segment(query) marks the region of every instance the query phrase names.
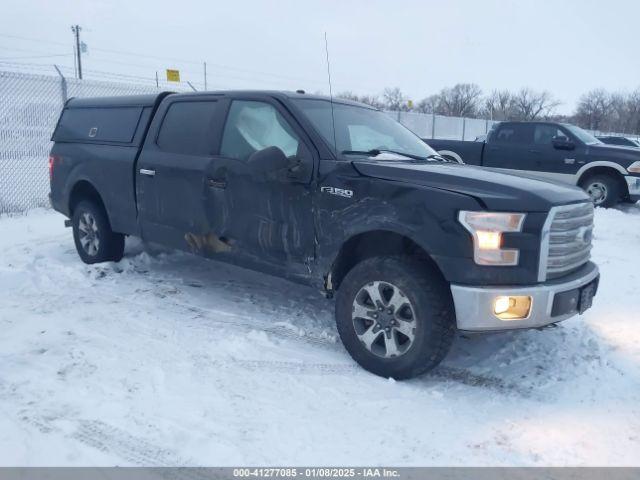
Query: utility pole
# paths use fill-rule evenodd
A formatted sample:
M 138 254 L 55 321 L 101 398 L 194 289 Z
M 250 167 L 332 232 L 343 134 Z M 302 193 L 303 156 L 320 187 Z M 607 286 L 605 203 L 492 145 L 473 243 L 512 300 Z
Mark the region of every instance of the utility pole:
M 206 92 L 207 88 L 207 65 L 205 61 L 204 63 L 204 89 Z
M 78 25 L 70 27 L 75 36 L 76 48 L 75 47 L 76 52 L 76 56 L 78 72 L 78 78 L 83 79 L 82 74 L 81 54 L 80 35 L 81 27 Z
M 74 62 L 74 78 L 77 79 L 78 77 L 77 69 L 76 52 L 75 43 L 73 48 Z

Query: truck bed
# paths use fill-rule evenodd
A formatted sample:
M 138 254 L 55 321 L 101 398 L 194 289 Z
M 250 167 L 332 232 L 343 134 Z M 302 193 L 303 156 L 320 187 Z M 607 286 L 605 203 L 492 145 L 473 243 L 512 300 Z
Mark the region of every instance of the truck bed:
M 449 152 L 455 153 L 462 161 L 463 163 L 473 165 L 482 165 L 482 156 L 485 142 L 475 141 L 441 140 L 443 139 L 423 139 L 427 144 L 440 153 L 445 155 Z M 456 156 L 448 155 L 454 158 Z
M 70 204 L 74 201 L 71 189 L 84 179 L 91 179 L 91 184 L 101 197 L 112 221 L 114 231 L 135 235 L 138 231 L 135 192 L 135 165 L 155 109 L 167 92 L 157 94 L 120 97 L 107 97 L 82 99 L 72 98 L 66 102 L 52 137 L 55 144 L 51 154 L 56 164 L 56 175 L 51 178 L 51 202 L 58 211 L 68 214 Z

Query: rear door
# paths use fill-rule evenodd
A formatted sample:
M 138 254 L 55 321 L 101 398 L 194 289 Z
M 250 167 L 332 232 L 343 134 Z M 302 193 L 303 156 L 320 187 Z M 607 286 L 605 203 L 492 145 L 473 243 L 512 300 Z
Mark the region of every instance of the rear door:
M 147 240 L 185 249 L 190 248 L 190 239 L 204 235 L 208 230 L 205 202 L 207 186 L 207 172 L 217 147 L 216 143 L 223 120 L 224 111 L 221 98 L 214 96 L 191 96 L 174 99 L 170 98 L 161 105 L 150 129 L 153 135 L 147 138 L 136 167 L 138 215 L 143 237 Z
M 530 154 L 532 148 L 533 138 L 533 129 L 531 124 L 525 123 L 504 123 L 499 125 L 492 132 L 485 146 L 483 156 L 483 166 L 488 167 L 509 170 L 513 173 L 518 173 L 515 171 L 525 171 L 534 170 L 534 166 Z

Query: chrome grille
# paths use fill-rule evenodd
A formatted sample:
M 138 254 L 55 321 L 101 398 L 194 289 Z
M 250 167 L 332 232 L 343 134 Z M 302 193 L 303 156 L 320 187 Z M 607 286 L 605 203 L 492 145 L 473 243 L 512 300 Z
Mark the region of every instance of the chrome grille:
M 539 280 L 543 281 L 549 279 L 559 277 L 576 269 L 586 263 L 589 259 L 592 246 L 591 241 L 593 226 L 594 208 L 592 203 L 588 202 L 552 208 L 543 227 L 539 274 Z

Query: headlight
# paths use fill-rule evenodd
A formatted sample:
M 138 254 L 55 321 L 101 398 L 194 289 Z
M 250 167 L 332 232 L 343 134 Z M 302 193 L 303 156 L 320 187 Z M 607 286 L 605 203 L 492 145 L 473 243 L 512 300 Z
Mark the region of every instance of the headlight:
M 636 161 L 627 168 L 628 171 L 632 173 L 640 173 L 640 161 Z
M 517 232 L 521 231 L 526 214 L 520 213 L 482 212 L 470 211 L 459 211 L 458 220 L 473 236 L 474 252 L 474 262 L 480 265 L 512 266 L 518 264 L 519 254 L 518 249 L 502 249 L 502 234 L 506 232 Z

